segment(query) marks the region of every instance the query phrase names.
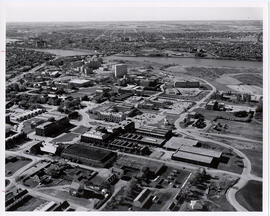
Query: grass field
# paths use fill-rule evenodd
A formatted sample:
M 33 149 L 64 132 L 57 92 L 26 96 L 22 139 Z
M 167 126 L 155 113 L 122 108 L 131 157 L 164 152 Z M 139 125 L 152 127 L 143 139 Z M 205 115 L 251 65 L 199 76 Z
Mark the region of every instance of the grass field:
M 246 154 L 250 161 L 251 161 L 252 167 L 251 173 L 257 176 L 262 177 L 263 169 L 263 164 L 262 149 L 261 151 L 254 149 L 242 149 L 244 150 L 240 150 L 245 154 Z
M 234 147 L 238 149 L 244 153 L 249 159 L 251 162 L 252 168 L 251 173 L 260 177 L 262 176 L 262 159 L 263 161 L 262 154 L 262 143 L 256 143 L 248 142 L 234 139 L 226 138 L 221 138 L 212 136 L 211 139 L 222 142 L 229 145 Z M 237 164 L 231 164 L 234 166 Z
M 82 134 L 89 130 L 90 129 L 86 127 L 79 125 L 81 126 L 79 126 L 72 131 L 74 133 Z
M 235 75 L 234 78 L 235 78 L 241 82 L 248 85 L 254 85 L 262 87 L 263 83 L 262 76 L 259 75 L 261 74 L 242 74 L 238 75 Z
M 6 157 L 5 172 L 7 177 L 11 176 L 12 175 L 18 170 L 26 165 L 31 162 L 31 160 L 27 158 L 21 157 L 16 157 L 15 158 L 14 161 L 7 161 L 7 159 Z M 10 158 L 14 158 L 14 157 L 10 156 L 12 157 L 7 157 Z
M 227 201 L 229 200 L 227 200 L 225 195 L 223 195 L 219 197 L 214 199 L 211 199 L 212 202 L 214 202 L 212 206 L 211 204 L 209 208 L 211 211 L 227 211 L 231 212 L 232 211 L 236 211 L 232 205 Z
M 198 108 L 193 111 L 201 114 L 204 115 L 205 119 L 212 121 L 218 116 L 220 116 L 226 118 L 230 118 L 234 117 L 233 114 L 228 112 L 222 111 L 207 110 L 203 108 Z
M 98 89 L 95 85 L 95 87 L 91 87 L 80 89 L 79 90 L 75 92 L 70 94 L 70 96 L 75 97 L 73 98 L 82 97 L 86 95 L 89 96 L 93 94 Z
M 69 142 L 73 140 L 74 139 L 80 135 L 74 133 L 70 132 L 70 133 L 65 134 L 59 137 L 52 140 L 52 142 Z
M 239 191 L 236 194 L 236 198 L 240 204 L 244 206 L 247 210 L 252 211 L 262 211 L 262 183 L 257 181 L 252 181 L 249 181 L 247 185 Z
M 211 149 L 215 150 L 219 150 L 223 152 L 223 158 L 219 163 L 217 167 L 217 169 L 224 170 L 241 174 L 243 169 L 243 162 L 241 158 L 232 151 L 231 151 L 227 148 L 221 146 L 214 143 L 202 143 L 202 147 Z
M 247 138 L 259 141 L 261 141 L 263 137 L 262 124 L 259 124 L 255 122 L 249 122 L 251 123 L 245 122 L 240 122 L 227 120 L 219 119 L 215 122 L 220 123 L 223 125 L 226 124 L 228 125 L 228 128 L 223 131 L 219 131 L 220 134 L 224 134 L 240 136 L 240 137 Z M 208 131 L 211 132 L 218 132 L 212 129 Z

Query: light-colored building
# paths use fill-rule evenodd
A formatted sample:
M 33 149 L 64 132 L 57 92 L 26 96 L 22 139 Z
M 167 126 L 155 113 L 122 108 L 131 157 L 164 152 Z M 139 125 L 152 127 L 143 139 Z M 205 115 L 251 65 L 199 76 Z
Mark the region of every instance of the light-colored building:
M 58 144 L 48 143 L 43 143 L 41 147 L 40 148 L 41 151 L 46 153 L 53 154 L 53 155 L 56 154 L 57 150 L 59 146 Z
M 75 79 L 70 81 L 69 82 L 69 86 L 72 87 L 85 87 L 90 86 L 92 82 L 91 80 L 81 79 Z
M 151 189 L 150 191 L 148 188 L 144 188 L 146 189 L 143 189 L 139 195 L 135 198 L 133 202 L 133 206 L 139 208 L 143 208 L 143 207 L 150 199 L 152 195 Z
M 114 65 L 114 74 L 116 78 L 120 78 L 127 74 L 127 65 L 125 64 L 118 64 Z
M 180 137 L 172 137 L 171 139 L 167 141 L 165 145 L 163 146 L 165 149 L 174 151 L 179 149 L 182 145 L 189 146 L 196 146 L 198 145 L 198 141 L 196 140 L 188 139 Z

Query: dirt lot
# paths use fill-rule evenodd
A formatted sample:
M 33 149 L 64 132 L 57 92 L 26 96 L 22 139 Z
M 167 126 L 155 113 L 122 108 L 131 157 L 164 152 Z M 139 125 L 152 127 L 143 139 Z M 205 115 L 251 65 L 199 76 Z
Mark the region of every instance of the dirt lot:
M 253 181 L 253 179 L 251 182 L 250 180 L 246 186 L 236 193 L 236 198 L 241 205 L 242 205 L 250 211 L 262 211 L 262 183 L 257 181 Z

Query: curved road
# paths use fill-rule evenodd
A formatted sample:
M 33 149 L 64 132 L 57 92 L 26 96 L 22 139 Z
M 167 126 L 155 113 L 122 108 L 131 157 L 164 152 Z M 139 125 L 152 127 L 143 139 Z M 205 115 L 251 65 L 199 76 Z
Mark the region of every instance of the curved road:
M 238 211 L 248 211 L 243 206 L 239 204 L 235 197 L 237 191 L 238 191 L 246 185 L 249 180 L 253 180 L 262 181 L 262 178 L 255 176 L 251 174 L 251 163 L 247 156 L 242 152 L 236 148 L 227 144 L 210 139 L 200 136 L 198 132 L 194 133 L 194 131 L 189 130 L 189 131 L 180 127 L 180 122 L 182 122 L 187 114 L 188 113 L 182 113 L 179 117 L 175 122 L 176 132 L 178 132 L 194 138 L 198 140 L 210 142 L 217 144 L 226 148 L 230 148 L 231 149 L 238 155 L 242 158 L 243 158 L 244 167 L 241 175 L 239 175 L 239 181 L 231 188 L 227 191 L 226 196 L 227 199 L 234 208 Z M 200 107 L 200 105 L 210 98 L 212 94 L 216 91 L 216 89 L 212 84 L 205 80 L 201 79 L 200 80 L 208 84 L 213 89 L 206 96 L 196 103 L 197 104 L 188 110 L 190 112 Z M 253 140 L 247 140 L 253 142 L 255 141 Z

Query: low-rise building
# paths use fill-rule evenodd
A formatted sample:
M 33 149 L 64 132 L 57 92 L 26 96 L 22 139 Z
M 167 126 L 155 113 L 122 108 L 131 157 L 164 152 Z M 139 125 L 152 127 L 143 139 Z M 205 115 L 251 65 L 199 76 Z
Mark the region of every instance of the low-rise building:
M 196 140 L 188 139 L 180 137 L 173 137 L 167 141 L 163 147 L 167 150 L 175 151 L 179 149 L 182 145 L 191 146 L 197 146 L 199 142 Z
M 82 163 L 86 165 L 97 167 L 108 167 L 112 165 L 116 158 L 116 153 L 111 151 L 99 148 L 84 145 L 78 144 L 74 144 L 69 146 L 62 152 L 61 156 L 72 161 L 76 161 L 78 163 Z
M 42 152 L 54 155 L 56 154 L 58 149 L 59 149 L 59 145 L 57 144 L 51 143 L 45 142 L 47 143 L 42 143 L 41 147 L 40 148 L 41 152 Z
M 146 188 L 144 189 L 143 189 L 139 195 L 135 198 L 133 202 L 133 206 L 139 208 L 143 208 L 147 202 L 151 199 L 152 195 L 152 193 L 150 189 Z
M 208 166 L 212 167 L 217 165 L 217 164 L 220 160 L 222 155 L 222 151 L 209 149 L 203 148 L 194 147 L 192 146 L 183 145 L 172 155 L 172 159 L 190 163 L 193 163 L 199 165 Z
M 65 129 L 65 128 L 69 123 L 69 118 L 65 115 L 62 116 L 62 115 L 55 118 L 54 117 L 53 121 L 47 121 L 39 125 L 35 128 L 36 135 L 43 136 L 49 136 L 61 130 Z
M 200 86 L 200 82 L 196 80 L 179 80 L 174 82 L 174 87 L 177 88 L 199 88 Z
M 75 79 L 70 81 L 69 80 L 69 85 L 70 89 L 72 87 L 87 87 L 91 85 L 92 83 L 92 81 L 91 80 L 81 79 Z
M 115 64 L 113 68 L 114 70 L 114 74 L 116 78 L 120 78 L 127 74 L 127 65 L 125 64 L 116 64 L 116 66 Z
M 143 126 L 141 127 L 136 129 L 135 132 L 136 133 L 144 135 L 149 136 L 155 137 L 163 139 L 169 139 L 172 135 L 172 130 L 169 129 L 159 128 L 151 126 Z

